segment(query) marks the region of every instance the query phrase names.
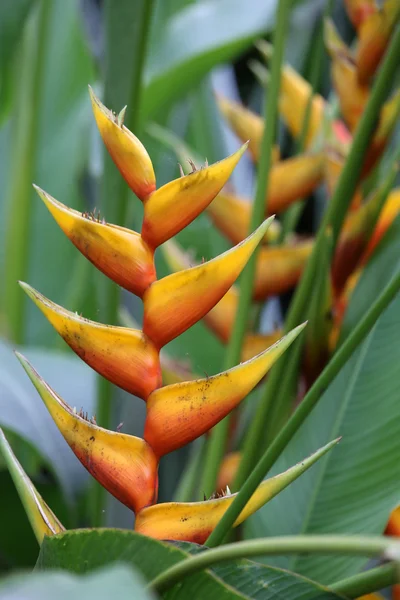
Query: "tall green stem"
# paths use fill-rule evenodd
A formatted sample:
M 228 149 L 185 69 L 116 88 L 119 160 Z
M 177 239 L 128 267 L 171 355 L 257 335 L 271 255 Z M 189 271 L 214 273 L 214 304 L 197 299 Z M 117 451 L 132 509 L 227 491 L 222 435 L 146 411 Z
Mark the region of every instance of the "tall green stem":
M 150 589 L 160 593 L 164 592 L 189 575 L 212 566 L 221 562 L 250 557 L 295 554 L 328 554 L 352 555 L 372 557 L 381 557 L 388 549 L 400 551 L 400 543 L 392 538 L 382 537 L 323 535 L 315 535 L 313 536 L 286 536 L 247 541 L 228 544 L 219 548 L 208 550 L 193 556 L 174 565 L 156 577 L 149 585 Z
M 367 335 L 379 317 L 400 290 L 400 274 L 397 273 L 360 322 L 347 338 L 309 390 L 303 400 L 253 469 L 241 488 L 238 495 L 206 542 L 208 546 L 212 547 L 220 544 L 242 510 L 254 492 L 317 403 L 321 396 L 362 341 Z
M 342 224 L 357 185 L 371 137 L 373 133 L 380 110 L 391 88 L 392 82 L 398 67 L 398 57 L 400 53 L 400 26 L 394 32 L 384 59 L 373 86 L 371 94 L 355 133 L 350 152 L 333 195 L 324 216 L 317 235 L 312 253 L 308 261 L 290 307 L 285 324 L 285 332 L 289 331 L 303 320 L 307 313 L 307 305 L 312 292 L 316 267 L 322 246 L 325 242 L 325 232 L 328 226 L 332 227 L 333 250 L 334 250 Z M 266 383 L 264 396 L 259 405 L 245 441 L 243 456 L 236 483 L 239 487 L 244 482 L 254 463 L 262 450 L 265 425 L 268 411 L 284 377 L 285 365 L 289 355 L 286 353 L 284 360 L 280 360 L 272 370 Z
M 149 37 L 154 0 L 137 0 L 133 3 L 127 0 L 120 0 L 116 3 L 111 0 L 107 0 L 105 4 L 106 39 L 105 80 L 104 101 L 107 106 L 118 110 L 126 104 L 128 105 L 125 117 L 125 125 L 137 135 L 140 125 L 140 99 L 142 91 L 142 81 Z M 129 189 L 110 158 L 106 154 L 102 186 L 102 206 L 110 221 L 123 226 L 126 219 L 130 193 Z M 105 323 L 116 324 L 118 319 L 118 309 L 120 297 L 120 288 L 108 280 L 102 288 L 102 318 Z M 97 411 L 97 418 L 102 427 L 110 428 L 113 387 L 107 380 L 100 378 Z M 105 489 L 95 483 L 91 508 L 94 524 L 99 525 L 103 522 L 103 510 Z
M 17 280 L 26 280 L 28 276 L 31 233 L 32 197 L 32 184 L 34 177 L 37 155 L 36 147 L 39 129 L 39 110 L 43 85 L 44 64 L 52 4 L 51 0 L 40 0 L 26 24 L 19 62 L 16 108 L 13 117 L 13 143 L 10 184 L 8 196 L 8 212 L 9 218 L 6 230 L 6 259 L 4 281 L 4 309 L 8 322 L 8 334 L 15 343 L 23 343 L 25 328 L 25 296 L 17 284 Z
M 358 598 L 393 585 L 398 582 L 398 564 L 391 562 L 386 564 L 369 570 L 334 583 L 328 586 L 333 592 L 340 594 L 348 598 Z
M 275 139 L 275 127 L 278 111 L 278 103 L 282 62 L 292 3 L 291 0 L 282 0 L 277 6 L 276 27 L 274 33 L 274 52 L 271 67 L 271 79 L 264 109 L 265 126 L 261 146 L 261 153 L 258 172 L 256 194 L 251 216 L 250 231 L 255 230 L 263 220 L 266 210 L 266 203 L 265 199 L 267 194 L 270 169 L 272 161 L 272 152 Z M 257 250 L 248 262 L 240 281 L 240 294 L 234 327 L 227 350 L 224 368 L 228 369 L 240 362 L 240 355 L 247 324 L 256 268 Z M 208 446 L 202 489 L 206 494 L 210 494 L 215 488 L 218 471 L 224 452 L 228 433 L 229 416 L 213 429 Z

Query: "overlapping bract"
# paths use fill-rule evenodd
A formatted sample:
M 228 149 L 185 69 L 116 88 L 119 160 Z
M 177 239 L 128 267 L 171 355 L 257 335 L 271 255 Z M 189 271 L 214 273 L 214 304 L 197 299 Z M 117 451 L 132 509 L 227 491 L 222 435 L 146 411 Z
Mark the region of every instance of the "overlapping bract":
M 118 116 L 106 109 L 90 89 L 94 114 L 103 140 L 113 160 L 128 184 L 144 205 L 144 219 L 141 234 L 108 222 L 95 213 L 80 213 L 63 205 L 38 187 L 37 192 L 62 230 L 86 258 L 111 279 L 142 299 L 144 308 L 143 330 L 106 325 L 89 320 L 54 303 L 24 282 L 21 286 L 75 353 L 100 374 L 123 389 L 142 398 L 147 402 L 144 439 L 105 429 L 81 410 L 72 409 L 46 383 L 23 356 L 16 354 L 65 439 L 86 469 L 113 495 L 137 514 L 137 523 L 144 523 L 143 510 L 156 504 L 158 487 L 158 466 L 160 457 L 190 442 L 206 432 L 228 414 L 251 391 L 304 327 L 300 326 L 265 350 L 268 337 L 261 337 L 250 344 L 257 349 L 257 355 L 231 370 L 205 379 L 189 380 L 162 386 L 163 361 L 160 357 L 160 349 L 206 315 L 233 293 L 233 284 L 261 240 L 266 237 L 272 218 L 266 220 L 258 229 L 222 255 L 196 266 L 183 265 L 177 272 L 158 281 L 154 261 L 155 249 L 185 227 L 207 208 L 226 183 L 247 145 L 225 160 L 193 172 L 157 189 L 152 163 L 143 145 L 123 124 L 124 110 Z M 202 520 L 210 515 L 208 530 L 217 524 L 211 517 L 212 509 L 204 502 Z M 157 537 L 168 537 L 176 524 L 172 520 L 169 526 L 157 530 Z M 269 496 L 261 491 L 256 493 L 256 506 L 268 500 Z M 162 504 L 156 514 L 168 513 Z M 229 336 L 235 312 L 235 306 L 229 326 Z M 171 536 L 179 538 L 179 527 Z M 249 357 L 256 353 L 247 347 Z

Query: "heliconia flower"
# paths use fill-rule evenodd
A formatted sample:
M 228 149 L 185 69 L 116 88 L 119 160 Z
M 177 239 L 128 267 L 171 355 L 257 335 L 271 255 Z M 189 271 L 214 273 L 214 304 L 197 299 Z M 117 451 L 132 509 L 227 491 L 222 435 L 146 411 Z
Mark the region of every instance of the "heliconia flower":
M 301 134 L 303 125 L 312 88 L 306 80 L 289 65 L 285 65 L 282 70 L 281 81 L 281 86 L 279 100 L 279 107 L 280 113 L 284 119 L 292 135 L 297 139 Z M 309 148 L 321 130 L 324 117 L 325 107 L 325 100 L 318 94 L 314 94 L 312 98 L 309 126 L 305 140 L 305 147 Z
M 376 0 L 345 0 L 345 4 L 349 18 L 357 30 L 362 23 L 366 19 L 372 14 L 376 13 L 377 7 Z
M 21 283 L 22 288 L 43 313 L 56 330 L 77 355 L 100 374 L 123 389 L 144 399 L 157 387 L 162 384 L 158 352 L 151 340 L 141 331 L 117 326 L 104 325 L 81 317 L 52 302 L 27 284 Z
M 230 288 L 244 267 L 265 233 L 272 219 L 268 219 L 252 234 L 238 245 L 212 260 L 189 269 L 172 274 L 153 283 L 143 296 L 144 308 L 143 330 L 159 349 L 185 331 L 207 314 L 210 309 L 217 304 Z
M 2 455 L 11 476 L 32 528 L 39 545 L 42 543 L 44 536 L 51 536 L 65 531 L 65 529 L 59 520 L 43 499 L 23 469 L 13 452 L 2 430 L 0 428 L 0 454 Z
M 288 291 L 296 285 L 303 271 L 305 265 L 311 253 L 314 244 L 313 240 L 306 240 L 291 244 L 269 247 L 263 246 L 258 253 L 255 280 L 255 286 L 253 292 L 253 298 L 258 301 L 262 301 L 271 296 L 275 295 L 279 295 Z
M 369 196 L 359 209 L 349 214 L 345 221 L 338 241 L 332 266 L 332 279 L 336 294 L 340 294 L 345 284 L 348 277 L 361 262 L 362 257 L 370 241 L 372 232 L 377 225 L 379 216 L 393 186 L 398 172 L 398 167 L 396 164 L 395 167 L 389 170 L 384 180 Z
M 94 114 L 98 128 L 104 143 L 112 159 L 129 186 L 139 199 L 144 200 L 156 189 L 156 181 L 152 163 L 150 158 L 146 150 L 143 145 L 135 135 L 124 126 L 123 121 L 123 110 L 118 117 L 103 105 L 95 95 L 90 85 L 89 90 Z
M 400 537 L 400 505 L 391 511 L 390 517 L 385 530 L 385 534 L 389 536 L 393 536 Z
M 124 288 L 140 297 L 151 283 L 156 280 L 153 252 L 139 234 L 126 228 L 106 223 L 94 214 L 88 213 L 81 213 L 62 204 L 38 187 L 34 186 L 37 192 L 62 230 L 83 255 L 108 277 Z
M 222 96 L 218 94 L 217 99 L 218 105 L 223 115 L 239 139 L 243 142 L 249 141 L 249 150 L 255 162 L 259 161 L 261 141 L 264 129 L 264 119 L 259 115 L 239 103 Z M 273 162 L 279 161 L 279 147 L 274 146 L 273 153 Z
M 208 207 L 207 212 L 213 223 L 232 243 L 236 244 L 243 240 L 248 234 L 250 227 L 252 204 L 250 199 L 244 198 L 232 193 L 222 190 Z M 266 243 L 276 242 L 281 232 L 281 226 L 278 221 L 274 220 L 268 229 L 262 241 Z
M 201 502 L 183 503 L 175 502 L 160 504 L 143 509 L 136 517 L 135 530 L 140 533 L 157 539 L 170 540 L 179 540 L 188 541 L 200 544 L 204 544 L 207 539 L 234 500 L 237 494 L 231 494 L 227 489 L 227 495 Z M 334 446 L 338 443 L 339 439 L 331 442 L 301 462 L 284 472 L 262 482 L 244 508 L 235 522 L 234 527 L 240 524 L 305 472 Z
M 141 234 L 144 240 L 154 249 L 180 231 L 195 219 L 210 203 L 225 185 L 239 160 L 247 148 L 247 142 L 236 152 L 227 158 L 210 166 L 205 167 L 170 182 L 158 189 L 144 201 L 144 217 Z
M 225 455 L 221 463 L 218 475 L 216 488 L 218 492 L 232 487 L 243 454 L 239 451 L 229 452 L 229 453 Z
M 398 0 L 386 0 L 380 8 L 375 1 L 375 10 L 362 19 L 357 29 L 358 40 L 355 59 L 358 77 L 361 83 L 367 83 L 376 70 L 384 54 L 394 27 L 400 12 L 400 5 Z
M 369 242 L 361 260 L 363 265 L 367 262 L 382 238 L 394 220 L 400 212 L 400 187 L 392 191 L 389 195 L 380 215 L 375 228 L 370 238 Z
M 157 498 L 158 482 L 158 461 L 151 447 L 142 439 L 129 435 L 104 429 L 98 426 L 94 417 L 90 421 L 81 409 L 79 414 L 66 403 L 52 389 L 40 376 L 25 358 L 21 354 L 15 353 L 41 397 L 55 423 L 72 450 L 83 465 L 96 480 L 121 502 L 135 512 L 155 502 Z
M 144 438 L 150 445 L 159 457 L 185 445 L 209 430 L 237 406 L 257 384 L 276 361 L 304 328 L 304 323 L 289 333 L 274 345 L 250 360 L 220 374 L 202 379 L 165 386 L 153 392 L 148 398 Z
M 282 67 L 281 76 L 279 103 L 279 110 L 281 115 L 285 121 L 293 137 L 299 138 L 302 132 L 305 117 L 310 99 L 312 96 L 309 126 L 305 140 L 305 147 L 309 148 L 315 140 L 321 130 L 324 118 L 324 114 L 326 105 L 324 98 L 318 94 L 314 94 L 311 86 L 297 71 L 287 64 Z M 272 46 L 267 42 L 261 39 L 257 44 L 258 49 L 265 58 L 270 59 L 272 52 Z
M 332 59 L 332 78 L 335 89 L 339 99 L 341 112 L 345 121 L 353 132 L 356 127 L 369 97 L 369 87 L 359 82 L 357 74 L 356 66 L 349 50 L 338 34 L 336 29 L 331 19 L 326 19 L 324 32 L 326 45 L 329 53 Z

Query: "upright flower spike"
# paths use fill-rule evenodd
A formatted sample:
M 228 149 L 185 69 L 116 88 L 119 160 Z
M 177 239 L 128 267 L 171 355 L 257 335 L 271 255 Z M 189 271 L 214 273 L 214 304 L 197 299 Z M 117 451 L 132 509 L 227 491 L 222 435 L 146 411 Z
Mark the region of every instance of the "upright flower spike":
M 375 1 L 375 10 L 370 12 L 361 21 L 357 29 L 358 41 L 355 59 L 358 78 L 360 82 L 366 84 L 374 74 L 384 54 L 393 30 L 400 13 L 400 5 L 398 0 L 385 0 L 380 8 Z
M 302 273 L 307 260 L 311 253 L 313 246 L 313 240 L 308 240 L 289 245 L 269 247 L 262 247 L 259 252 L 258 256 L 253 294 L 253 298 L 259 302 L 273 295 L 279 295 L 293 288 L 297 283 Z
M 250 199 L 246 199 L 226 191 L 222 190 L 207 208 L 207 213 L 214 224 L 232 243 L 236 244 L 245 239 L 248 234 L 250 227 L 252 204 Z M 281 226 L 278 221 L 274 220 L 268 229 L 262 241 L 266 243 L 276 242 L 281 232 Z
M 175 273 L 153 283 L 145 293 L 143 298 L 144 304 L 144 313 L 143 330 L 159 349 L 185 331 L 204 316 L 214 306 L 221 300 L 237 278 L 267 230 L 270 220 L 266 220 L 256 231 L 240 244 L 208 262 L 186 270 Z
M 139 199 L 143 201 L 156 189 L 156 181 L 152 163 L 147 151 L 139 140 L 123 123 L 123 119 L 105 107 L 95 95 L 91 87 L 89 86 L 92 107 L 98 128 L 104 143 L 112 159 L 129 186 Z
M 151 340 L 141 331 L 127 328 L 105 325 L 80 317 L 75 313 L 71 312 L 52 302 L 25 283 L 21 283 L 22 288 L 38 307 L 61 336 L 77 355 L 96 371 L 116 385 L 127 391 L 144 399 L 157 387 L 162 384 L 158 352 Z
M 34 186 L 38 194 L 62 230 L 83 255 L 87 258 L 102 272 L 117 284 L 140 297 L 149 286 L 156 278 L 153 253 L 139 234 L 126 228 L 110 224 L 89 213 L 81 213 L 62 204 L 38 187 Z
M 258 162 L 260 155 L 260 146 L 264 128 L 264 119 L 259 115 L 248 109 L 239 103 L 218 95 L 217 98 L 218 105 L 224 117 L 239 139 L 243 142 L 249 140 L 249 150 L 255 162 Z M 274 146 L 272 158 L 275 163 L 279 159 L 279 147 Z
M 226 183 L 236 165 L 247 148 L 245 143 L 239 150 L 227 158 L 210 166 L 204 167 L 178 179 L 171 181 L 154 192 L 144 203 L 144 218 L 142 228 L 142 237 L 149 246 L 154 249 L 167 240 L 171 238 L 195 219 L 211 202 Z
M 22 354 L 16 353 L 22 365 L 42 399 L 57 426 L 74 453 L 83 465 L 96 480 L 121 502 L 136 513 L 145 507 L 154 503 L 157 499 L 158 479 L 158 462 L 154 453 L 148 444 L 144 440 L 125 434 L 110 431 L 97 426 L 95 419 L 89 420 L 85 418 L 82 410 L 79 415 L 53 391 L 39 375 Z
M 135 531 L 157 539 L 168 540 L 181 540 L 202 544 L 203 545 L 238 494 L 228 494 L 228 495 L 202 502 L 184 503 L 175 502 L 158 504 L 144 509 L 137 515 L 135 523 Z M 237 526 L 245 520 L 278 494 L 306 471 L 339 442 L 340 438 L 331 442 L 310 456 L 286 471 L 262 482 L 244 508 L 233 525 Z
M 326 19 L 325 24 L 325 40 L 327 48 L 332 59 L 332 75 L 333 83 L 339 99 L 341 111 L 344 119 L 352 131 L 355 129 L 363 111 L 369 95 L 369 88 L 358 81 L 356 66 L 348 48 L 341 39 L 331 19 Z
M 358 29 L 364 20 L 376 12 L 377 7 L 376 0 L 345 0 L 345 5 L 350 19 L 356 29 Z
M 234 368 L 214 376 L 203 379 L 180 383 L 155 390 L 148 398 L 144 438 L 150 445 L 158 458 L 187 444 L 209 430 L 235 408 L 257 384 L 304 328 L 304 323 L 293 330 L 273 346 L 252 359 Z
M 65 529 L 59 520 L 40 495 L 20 464 L 13 452 L 2 430 L 0 428 L 0 451 L 12 478 L 25 511 L 39 545 L 42 543 L 44 536 L 51 536 L 65 531 Z

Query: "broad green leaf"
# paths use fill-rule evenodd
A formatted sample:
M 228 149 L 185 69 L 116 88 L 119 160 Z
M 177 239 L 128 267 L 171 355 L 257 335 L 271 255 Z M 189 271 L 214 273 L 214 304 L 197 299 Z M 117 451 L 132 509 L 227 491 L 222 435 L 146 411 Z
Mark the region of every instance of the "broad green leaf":
M 69 600 L 73 598 L 85 598 L 85 600 L 107 600 L 112 597 L 122 600 L 152 600 L 154 595 L 145 590 L 144 583 L 139 575 L 131 569 L 122 565 L 113 565 L 89 575 L 81 576 L 72 575 L 65 572 L 40 573 L 12 575 L 0 583 L 0 600 L 52 600 L 56 598 L 60 600 Z
M 326 391 L 320 401 L 286 449 L 273 469 L 280 470 L 286 467 L 298 452 L 306 452 L 333 435 L 342 435 L 343 439 L 336 451 L 325 458 L 310 472 L 306 474 L 254 516 L 247 527 L 247 537 L 271 535 L 326 533 L 378 534 L 383 533 L 390 511 L 400 500 L 400 406 L 399 402 L 400 392 L 399 364 L 400 360 L 400 295 L 384 312 L 373 329 Z M 398 222 L 395 227 L 373 257 L 353 295 L 349 309 L 347 327 L 354 327 L 366 305 L 373 302 L 377 292 L 391 277 L 392 273 L 400 268 Z M 356 573 L 364 566 L 366 560 L 356 557 L 332 557 L 328 560 L 316 555 L 277 560 L 273 562 L 319 581 L 329 583 Z
M 177 544 L 165 543 L 130 532 L 109 529 L 107 530 L 89 530 L 73 531 L 47 539 L 43 542 L 37 565 L 38 569 L 63 568 L 78 573 L 86 572 L 115 560 L 121 560 L 134 566 L 147 581 L 151 581 L 158 573 L 204 548 L 194 544 L 182 543 Z M 240 560 L 227 563 L 206 571 L 200 572 L 188 578 L 164 594 L 162 598 L 177 600 L 191 598 L 201 598 L 231 600 L 250 598 L 266 600 L 332 600 L 339 597 L 311 581 L 299 577 L 292 573 L 270 568 L 248 560 Z
M 60 483 L 66 498 L 70 500 L 88 483 L 88 476 L 69 448 L 28 379 L 23 373 L 11 347 L 0 341 L 0 426 L 16 434 L 33 446 L 42 458 L 43 462 L 49 466 Z M 23 351 L 42 374 L 72 406 L 84 407 L 90 414 L 94 413 L 95 393 L 95 374 L 74 356 L 57 352 L 24 348 Z

